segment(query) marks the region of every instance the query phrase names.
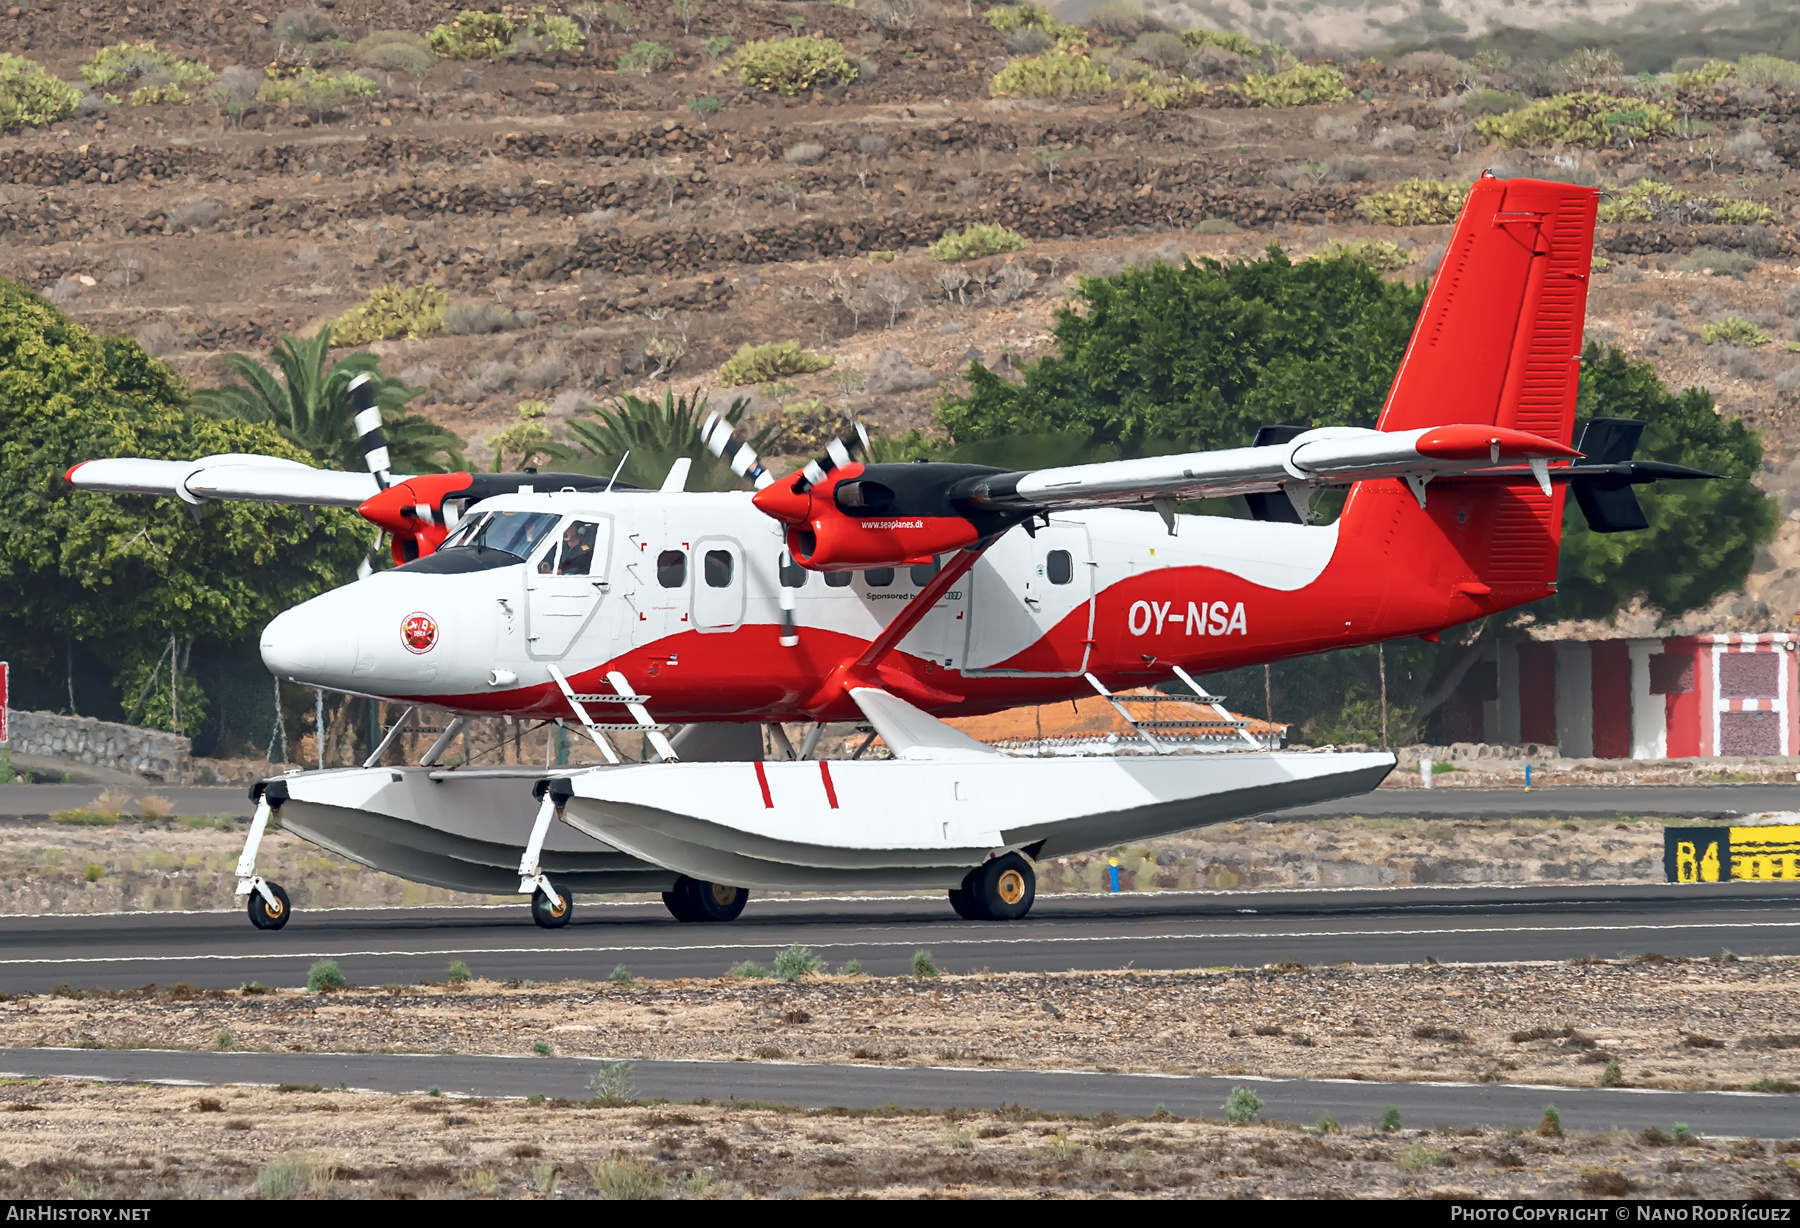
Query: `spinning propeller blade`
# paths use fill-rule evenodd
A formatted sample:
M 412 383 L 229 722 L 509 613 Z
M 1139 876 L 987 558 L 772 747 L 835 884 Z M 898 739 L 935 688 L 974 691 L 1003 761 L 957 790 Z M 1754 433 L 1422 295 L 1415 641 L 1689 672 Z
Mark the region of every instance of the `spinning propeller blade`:
M 704 446 L 716 456 L 725 461 L 732 472 L 741 478 L 749 478 L 759 490 L 776 480 L 759 462 L 755 450 L 735 436 L 733 424 L 717 411 L 710 413 L 703 424 L 701 434 Z

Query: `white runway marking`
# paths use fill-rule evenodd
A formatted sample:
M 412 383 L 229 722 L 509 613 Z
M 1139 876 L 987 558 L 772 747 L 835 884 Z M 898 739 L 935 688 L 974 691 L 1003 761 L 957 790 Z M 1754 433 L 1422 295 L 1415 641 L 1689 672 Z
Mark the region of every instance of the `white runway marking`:
M 939 946 L 1077 945 L 1119 942 L 1268 940 L 1311 938 L 1433 937 L 1502 934 L 1663 932 L 1680 930 L 1773 929 L 1800 928 L 1800 922 L 1723 921 L 1700 923 L 1354 930 L 1243 932 L 1077 936 L 1032 936 L 1009 938 L 951 938 L 931 940 Z M 244 954 L 137 955 L 90 957 L 4 959 L 0 966 L 63 964 L 224 962 L 290 959 L 388 958 L 482 954 L 552 955 L 766 950 L 772 943 L 766 940 L 757 942 L 663 945 L 634 944 L 570 947 L 470 947 L 327 951 L 290 951 Z M 820 946 L 835 949 L 905 946 L 918 941 L 916 931 L 913 937 L 888 941 L 851 940 L 847 941 L 817 940 Z

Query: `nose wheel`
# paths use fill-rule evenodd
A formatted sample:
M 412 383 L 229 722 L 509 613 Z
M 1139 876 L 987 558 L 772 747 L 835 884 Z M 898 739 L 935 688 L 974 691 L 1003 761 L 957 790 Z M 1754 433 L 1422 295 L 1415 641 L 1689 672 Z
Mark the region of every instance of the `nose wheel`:
M 247 908 L 249 919 L 256 928 L 264 930 L 278 930 L 285 926 L 292 912 L 287 893 L 278 883 L 265 882 L 268 893 L 274 897 L 273 901 L 267 900 L 261 890 L 254 890 L 250 892 Z
M 1009 853 L 986 863 L 967 874 L 960 887 L 951 889 L 948 894 L 953 908 L 963 919 L 1006 921 L 1021 919 L 1030 911 L 1035 898 L 1035 872 L 1029 861 L 1018 853 Z
M 573 910 L 572 899 L 566 888 L 556 885 L 555 891 L 561 902 L 554 905 L 542 889 L 537 890 L 531 897 L 531 910 L 533 919 L 540 927 L 551 929 L 564 927 L 569 923 Z
M 748 900 L 748 889 L 700 881 L 681 876 L 671 890 L 663 893 L 664 903 L 672 915 L 680 922 L 730 922 L 741 914 Z

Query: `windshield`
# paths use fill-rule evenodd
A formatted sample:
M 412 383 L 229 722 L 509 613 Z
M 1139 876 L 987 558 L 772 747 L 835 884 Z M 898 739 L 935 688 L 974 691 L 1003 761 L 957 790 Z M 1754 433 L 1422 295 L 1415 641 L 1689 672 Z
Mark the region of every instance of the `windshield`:
M 560 520 L 558 514 L 501 511 L 491 513 L 465 522 L 446 539 L 440 549 L 477 547 L 500 550 L 524 560 Z

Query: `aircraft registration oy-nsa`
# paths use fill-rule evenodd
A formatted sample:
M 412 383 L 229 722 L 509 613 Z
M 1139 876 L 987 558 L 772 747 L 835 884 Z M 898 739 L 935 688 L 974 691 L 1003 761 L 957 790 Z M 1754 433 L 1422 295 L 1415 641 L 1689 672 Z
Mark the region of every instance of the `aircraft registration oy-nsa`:
M 1375 429 L 1264 427 L 1250 447 L 1029 471 L 951 463 L 869 464 L 861 430 L 794 474 L 775 478 L 721 418 L 708 421 L 705 441 L 754 491 L 686 493 L 687 460 L 654 492 L 577 474 L 390 474 L 377 409 L 359 413 L 370 473 L 333 472 L 248 454 L 179 461 L 100 459 L 73 467 L 68 480 L 88 490 L 353 507 L 390 536 L 396 564 L 282 613 L 262 633 L 264 663 L 292 681 L 409 706 L 362 767 L 291 773 L 256 785 L 257 810 L 237 873 L 254 923 L 278 929 L 293 912 L 283 889 L 255 874 L 257 846 L 275 811 L 287 829 L 369 867 L 460 890 L 527 893 L 540 925 L 567 924 L 571 892 L 658 891 L 681 921 L 732 920 L 752 889 L 942 888 L 966 919 L 1018 919 L 1033 903 L 1035 861 L 1372 790 L 1395 764 L 1391 753 L 1160 753 L 1017 758 L 977 742 L 940 720 L 1136 687 L 1244 665 L 1438 631 L 1551 595 L 1568 491 L 1597 532 L 1645 528 L 1633 485 L 1706 473 L 1631 459 L 1642 423 L 1595 418 L 1571 444 L 1598 193 L 1566 183 L 1484 177 L 1473 185 Z M 607 763 L 571 768 L 445 766 L 441 760 L 466 719 L 500 715 L 585 729 Z M 416 766 L 380 766 L 384 752 L 424 704 L 456 714 Z M 824 722 L 863 721 L 891 752 L 887 760 L 813 758 Z M 1182 515 L 1179 501 L 1246 495 L 1252 519 Z M 1313 524 L 1316 496 L 1330 487 L 1350 488 L 1334 523 Z M 642 734 L 655 761 L 624 762 L 610 738 Z M 815 722 L 797 751 L 779 722 Z M 1171 750 L 1145 723 L 1140 748 Z M 764 725 L 782 756 L 764 761 Z

